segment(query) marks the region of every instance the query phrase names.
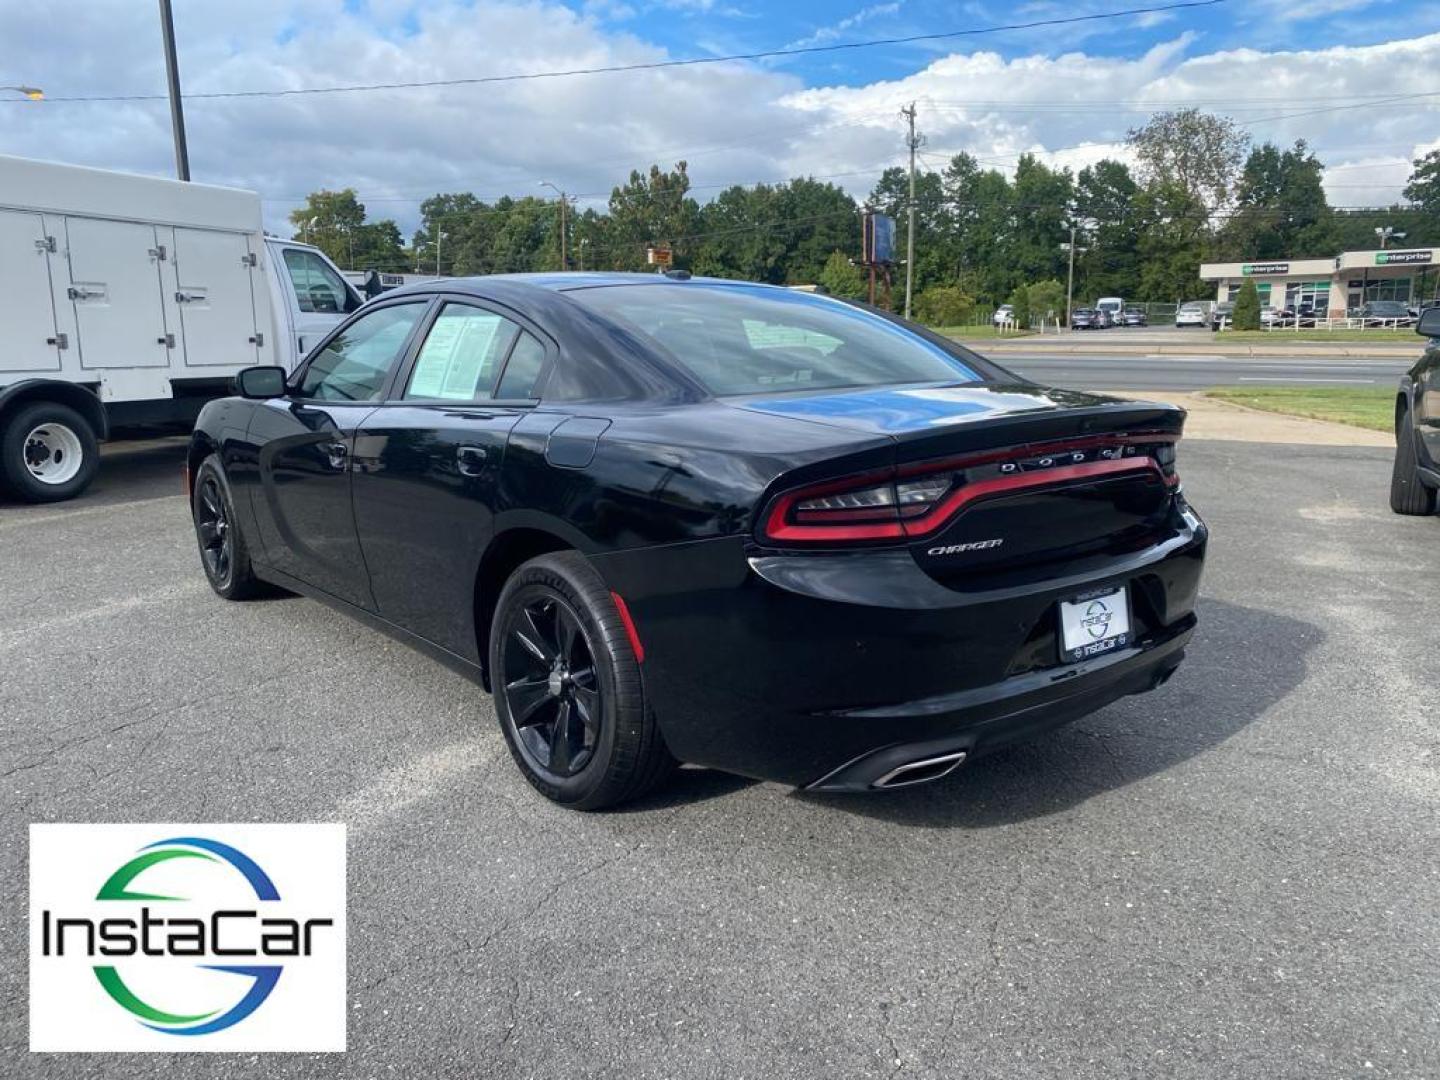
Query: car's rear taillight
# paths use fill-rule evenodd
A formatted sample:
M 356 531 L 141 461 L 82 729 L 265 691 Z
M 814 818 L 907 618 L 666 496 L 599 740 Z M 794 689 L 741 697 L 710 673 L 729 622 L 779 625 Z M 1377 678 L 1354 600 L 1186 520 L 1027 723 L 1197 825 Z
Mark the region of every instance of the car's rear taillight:
M 1175 436 L 1164 432 L 1079 438 L 1052 444 L 1035 444 L 900 467 L 796 488 L 774 498 L 763 518 L 762 538 L 783 543 L 847 543 L 917 539 L 938 531 L 973 501 L 1030 488 L 1057 486 L 1126 473 L 1154 471 L 1168 487 L 1179 483 L 1175 471 Z

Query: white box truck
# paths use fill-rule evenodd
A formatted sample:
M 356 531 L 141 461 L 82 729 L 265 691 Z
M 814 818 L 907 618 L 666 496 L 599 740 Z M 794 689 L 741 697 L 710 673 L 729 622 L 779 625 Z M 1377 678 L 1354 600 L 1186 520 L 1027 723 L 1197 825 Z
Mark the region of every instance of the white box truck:
M 40 502 L 68 499 L 86 488 L 97 467 L 98 443 L 116 428 L 190 424 L 205 401 L 228 393 L 233 375 L 244 366 L 273 363 L 291 370 L 321 336 L 364 301 L 331 261 L 316 248 L 264 235 L 259 196 L 253 192 L 0 156 L 0 482 L 21 499 Z

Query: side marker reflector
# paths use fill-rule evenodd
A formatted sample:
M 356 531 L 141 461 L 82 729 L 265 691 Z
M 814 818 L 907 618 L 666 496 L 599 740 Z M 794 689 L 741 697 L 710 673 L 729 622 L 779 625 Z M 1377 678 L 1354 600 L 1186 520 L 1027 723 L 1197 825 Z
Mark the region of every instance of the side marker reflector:
M 645 652 L 635 624 L 625 601 L 621 595 L 612 591 L 611 596 L 619 614 L 635 655 L 637 662 L 643 663 L 645 658 Z

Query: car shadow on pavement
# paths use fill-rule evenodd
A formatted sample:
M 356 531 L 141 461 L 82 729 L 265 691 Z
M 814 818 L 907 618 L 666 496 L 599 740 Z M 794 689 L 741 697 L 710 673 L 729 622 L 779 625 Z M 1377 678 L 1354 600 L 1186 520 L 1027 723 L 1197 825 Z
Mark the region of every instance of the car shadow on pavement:
M 700 803 L 727 796 L 760 783 L 753 779 L 708 768 L 688 766 L 680 769 L 657 789 L 639 800 L 620 806 L 609 812 L 616 814 L 645 813 Z
M 1324 632 L 1308 622 L 1251 607 L 1202 599 L 1199 608 L 1200 623 L 1184 663 L 1170 683 L 1151 693 L 1129 697 L 1061 729 L 980 758 L 935 783 L 887 793 L 854 796 L 793 793 L 795 798 L 903 825 L 978 828 L 1011 824 L 1064 811 L 1093 797 L 1165 771 L 1216 748 L 1257 719 L 1299 685 L 1305 677 L 1308 654 L 1324 639 Z

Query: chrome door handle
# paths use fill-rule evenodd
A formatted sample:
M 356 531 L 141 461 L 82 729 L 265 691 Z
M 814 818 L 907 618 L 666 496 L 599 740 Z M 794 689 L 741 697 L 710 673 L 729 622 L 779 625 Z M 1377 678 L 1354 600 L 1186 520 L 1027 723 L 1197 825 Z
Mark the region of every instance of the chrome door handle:
M 348 446 L 341 441 L 322 445 L 322 449 L 327 456 L 330 466 L 335 469 L 342 470 L 346 468 L 348 457 Z
M 485 461 L 487 457 L 487 450 L 484 446 L 468 445 L 461 445 L 456 448 L 457 467 L 460 473 L 469 476 L 478 476 L 483 470 Z

